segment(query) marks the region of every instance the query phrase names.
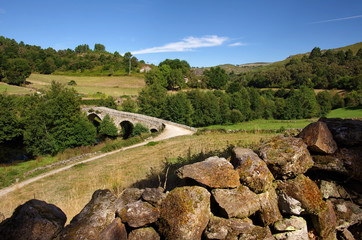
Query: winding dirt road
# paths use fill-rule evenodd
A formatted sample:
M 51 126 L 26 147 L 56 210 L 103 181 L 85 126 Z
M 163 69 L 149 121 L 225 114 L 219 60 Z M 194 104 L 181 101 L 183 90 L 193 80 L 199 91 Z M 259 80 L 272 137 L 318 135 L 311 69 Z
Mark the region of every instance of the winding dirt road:
M 40 175 L 10 186 L 0 190 L 0 197 L 15 190 L 23 187 L 29 184 L 38 180 L 60 172 L 68 169 L 74 166 L 79 164 L 93 161 L 118 152 L 123 151 L 145 145 L 151 141 L 159 141 L 164 140 L 175 137 L 185 135 L 191 135 L 195 133 L 195 132 L 185 128 L 175 125 L 169 123 L 165 124 L 165 128 L 164 128 L 163 132 L 156 137 L 148 140 L 141 143 L 106 153 L 75 163 L 66 166 L 61 168 L 56 169 Z

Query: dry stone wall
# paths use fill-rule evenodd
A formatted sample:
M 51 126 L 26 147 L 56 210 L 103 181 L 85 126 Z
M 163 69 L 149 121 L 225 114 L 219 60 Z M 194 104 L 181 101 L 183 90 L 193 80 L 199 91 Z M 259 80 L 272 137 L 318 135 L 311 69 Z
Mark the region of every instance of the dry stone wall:
M 215 156 L 200 162 L 184 166 L 176 171 L 180 179 L 191 179 L 194 184 L 175 188 L 167 193 L 161 188 L 148 188 L 144 189 L 132 188 L 125 189 L 120 196 L 115 196 L 110 190 L 97 190 L 93 195 L 91 200 L 78 215 L 73 218 L 69 225 L 64 227 L 66 217 L 57 207 L 37 200 L 32 200 L 17 208 L 12 217 L 3 221 L 0 225 L 0 239 L 135 239 L 139 240 L 174 239 L 278 239 L 305 239 L 361 239 L 362 206 L 361 174 L 362 156 L 361 152 L 362 121 L 351 121 L 335 119 L 322 119 L 306 127 L 297 138 L 278 136 L 262 144 L 256 154 L 251 149 L 235 148 L 228 159 Z

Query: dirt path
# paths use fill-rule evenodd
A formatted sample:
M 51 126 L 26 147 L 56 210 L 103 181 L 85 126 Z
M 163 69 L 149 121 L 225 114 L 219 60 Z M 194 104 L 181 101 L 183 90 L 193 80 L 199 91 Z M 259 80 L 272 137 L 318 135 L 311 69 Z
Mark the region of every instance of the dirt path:
M 15 190 L 23 187 L 29 184 L 38 180 L 60 172 L 69 169 L 74 166 L 79 164 L 93 161 L 118 152 L 123 151 L 141 146 L 145 145 L 152 141 L 159 141 L 164 140 L 175 137 L 185 135 L 191 135 L 195 133 L 190 130 L 171 124 L 166 124 L 163 132 L 156 137 L 148 140 L 141 143 L 106 153 L 75 163 L 66 166 L 58 169 L 53 170 L 44 174 L 31 178 L 16 184 L 5 188 L 0 190 L 0 197 Z

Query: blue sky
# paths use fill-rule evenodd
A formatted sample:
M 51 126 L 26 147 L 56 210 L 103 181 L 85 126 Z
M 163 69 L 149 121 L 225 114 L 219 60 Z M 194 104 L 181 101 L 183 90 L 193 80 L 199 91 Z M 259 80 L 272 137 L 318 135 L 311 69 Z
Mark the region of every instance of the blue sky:
M 307 52 L 316 46 L 324 49 L 340 47 L 362 41 L 362 0 L 239 0 L 127 0 L 105 0 L 101 1 L 65 0 L 28 1 L 10 0 L 0 2 L 0 35 L 44 48 L 51 47 L 55 49 L 72 49 L 81 44 L 88 44 L 92 49 L 95 43 L 102 43 L 110 53 L 116 51 L 122 54 L 130 50 L 138 59 L 142 59 L 149 63 L 157 64 L 167 58 L 186 60 L 194 67 L 211 66 L 228 63 L 239 64 L 257 62 L 272 62 L 282 60 L 291 55 Z

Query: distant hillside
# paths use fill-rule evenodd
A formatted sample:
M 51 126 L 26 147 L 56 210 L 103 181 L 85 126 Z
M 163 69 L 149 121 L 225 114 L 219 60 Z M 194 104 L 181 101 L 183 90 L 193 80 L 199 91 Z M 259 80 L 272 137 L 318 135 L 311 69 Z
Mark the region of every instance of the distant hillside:
M 271 63 L 263 62 L 257 62 L 255 63 L 249 63 L 237 65 L 229 64 L 217 65 L 217 66 L 223 69 L 228 73 L 234 72 L 234 74 L 237 74 L 250 71 L 252 69 L 261 68 L 259 67 L 265 66 L 270 64 Z M 193 69 L 198 76 L 202 75 L 202 74 L 204 70 L 208 70 L 212 67 L 204 67 L 202 68 L 193 68 Z

